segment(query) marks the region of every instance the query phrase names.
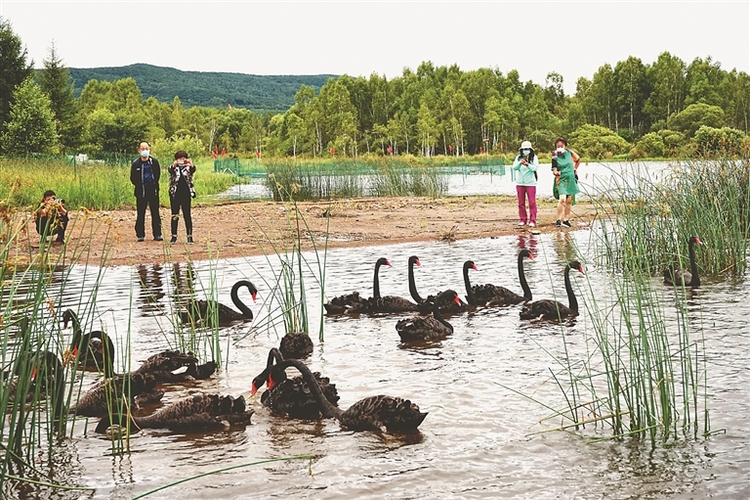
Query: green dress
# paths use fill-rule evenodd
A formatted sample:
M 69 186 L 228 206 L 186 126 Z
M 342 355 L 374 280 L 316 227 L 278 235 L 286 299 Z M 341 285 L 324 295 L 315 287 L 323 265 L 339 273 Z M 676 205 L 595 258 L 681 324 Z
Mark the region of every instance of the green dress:
M 575 163 L 571 151 L 566 149 L 564 155 L 557 155 L 557 167 L 560 173 L 559 182 L 557 188 L 561 196 L 569 196 L 578 194 L 580 192 L 577 181 L 575 177 Z

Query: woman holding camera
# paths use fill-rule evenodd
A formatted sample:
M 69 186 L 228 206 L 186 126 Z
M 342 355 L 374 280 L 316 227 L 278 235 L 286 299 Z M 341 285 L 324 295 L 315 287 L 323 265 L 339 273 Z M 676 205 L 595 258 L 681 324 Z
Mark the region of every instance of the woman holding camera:
M 534 151 L 530 141 L 523 141 L 519 150 L 519 153 L 514 160 L 512 167 L 517 173 L 517 186 L 516 187 L 518 199 L 519 227 L 528 224 L 529 227 L 535 227 L 537 214 L 536 193 L 538 159 Z M 526 199 L 528 199 L 528 213 L 526 207 Z
M 193 244 L 191 209 L 191 201 L 195 196 L 195 192 L 193 184 L 193 175 L 196 169 L 185 151 L 177 151 L 175 154 L 175 162 L 167 168 L 170 175 L 170 182 L 169 189 L 171 210 L 172 214 L 171 221 L 171 238 L 170 243 L 177 243 L 177 233 L 179 218 L 179 212 L 182 211 L 185 223 L 188 244 Z
M 555 181 L 559 194 L 556 225 L 558 227 L 573 227 L 569 221 L 574 196 L 579 193 L 578 180 L 576 172 L 580 162 L 580 158 L 574 151 L 567 149 L 567 142 L 565 138 L 561 137 L 555 141 L 555 150 L 552 155 L 552 171 L 555 176 Z
M 37 232 L 44 238 L 51 236 L 56 235 L 55 243 L 64 243 L 65 233 L 69 219 L 67 211 L 64 206 L 64 200 L 58 199 L 54 191 L 48 190 L 44 192 L 40 205 L 35 212 L 35 223 Z

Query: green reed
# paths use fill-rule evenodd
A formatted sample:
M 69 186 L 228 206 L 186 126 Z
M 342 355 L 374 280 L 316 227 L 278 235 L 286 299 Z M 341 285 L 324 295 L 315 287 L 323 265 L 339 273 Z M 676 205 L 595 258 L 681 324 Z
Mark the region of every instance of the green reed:
M 323 199 L 334 199 L 373 196 L 423 196 L 438 197 L 446 194 L 448 185 L 447 177 L 440 168 L 419 164 L 413 165 L 406 161 L 380 159 L 367 161 L 319 161 L 315 162 L 277 161 L 266 164 L 267 175 L 265 183 L 276 201 L 284 200 L 287 193 L 291 193 L 296 201 Z
M 711 160 L 687 162 L 673 166 L 659 178 L 640 174 L 616 175 L 615 187 L 604 193 L 594 193 L 594 202 L 601 217 L 609 219 L 621 242 L 621 247 L 606 247 L 610 254 L 610 263 L 615 266 L 639 265 L 658 275 L 665 268 L 689 268 L 687 260 L 687 241 L 690 236 L 698 236 L 705 245 L 696 249 L 696 261 L 701 272 L 707 274 L 740 276 L 744 274 L 747 264 L 748 236 L 750 232 L 750 159 L 738 160 Z
M 20 159 L 0 158 L 0 200 L 5 200 L 10 206 L 25 207 L 35 207 L 40 203 L 44 190 L 53 189 L 59 198 L 65 199 L 68 210 L 83 207 L 94 210 L 110 210 L 133 205 L 135 201 L 133 187 L 130 181 L 130 167 L 95 163 L 74 165 L 63 159 L 56 160 Z M 215 173 L 208 168 L 196 171 L 195 180 L 198 202 L 207 199 L 211 196 L 224 191 L 236 183 L 236 177 L 222 173 Z M 163 161 L 160 185 L 160 203 L 169 206 L 168 182 L 169 178 L 167 168 L 171 161 Z

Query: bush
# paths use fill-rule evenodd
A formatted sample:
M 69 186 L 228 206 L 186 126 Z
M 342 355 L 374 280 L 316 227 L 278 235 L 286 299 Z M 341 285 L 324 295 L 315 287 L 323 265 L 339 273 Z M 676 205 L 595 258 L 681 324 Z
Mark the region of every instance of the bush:
M 742 150 L 742 145 L 746 137 L 742 131 L 728 127 L 724 127 L 720 129 L 703 125 L 697 130 L 693 138 L 695 145 L 697 154 L 709 157 L 735 157 L 739 155 Z
M 570 146 L 582 156 L 598 159 L 609 158 L 619 154 L 626 153 L 630 148 L 630 144 L 610 129 L 600 126 L 587 124 L 580 127 L 570 136 Z

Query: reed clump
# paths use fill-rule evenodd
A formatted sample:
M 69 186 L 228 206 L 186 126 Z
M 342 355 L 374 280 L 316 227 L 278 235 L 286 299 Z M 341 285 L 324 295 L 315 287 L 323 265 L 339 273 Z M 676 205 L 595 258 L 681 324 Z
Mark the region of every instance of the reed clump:
M 600 217 L 608 220 L 622 246 L 605 245 L 610 264 L 616 267 L 631 267 L 635 265 L 648 269 L 653 274 L 659 274 L 666 268 L 688 268 L 687 255 L 687 241 L 692 236 L 698 236 L 705 245 L 696 254 L 696 261 L 703 274 L 742 276 L 746 269 L 750 230 L 750 159 L 736 160 L 699 160 L 677 163 L 657 177 L 642 174 L 641 170 L 634 170 L 629 174 L 616 174 L 615 189 L 593 196 Z

